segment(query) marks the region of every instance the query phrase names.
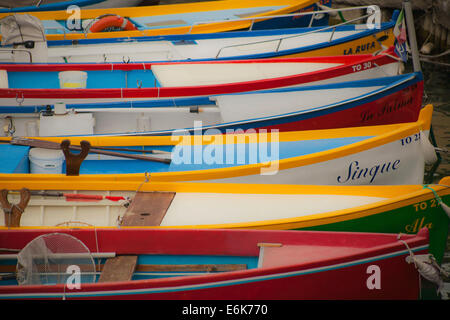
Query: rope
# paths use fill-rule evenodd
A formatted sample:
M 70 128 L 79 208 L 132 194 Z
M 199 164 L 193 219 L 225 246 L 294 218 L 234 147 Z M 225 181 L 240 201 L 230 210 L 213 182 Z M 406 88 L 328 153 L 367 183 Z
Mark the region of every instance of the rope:
M 413 252 L 412 251 L 406 242 L 407 241 L 405 241 L 401 239 L 402 233 L 399 233 L 397 237 L 397 240 L 403 243 L 406 247 L 409 253 L 411 258 L 415 257 L 414 256 Z M 413 261 L 417 269 L 417 266 L 414 260 Z
M 425 189 L 428 189 L 432 191 L 435 197 L 439 204 L 442 204 L 443 202 L 442 200 L 435 190 L 428 185 L 427 184 L 423 185 L 424 190 Z
M 450 219 L 450 207 L 447 206 L 442 200 L 435 190 L 428 185 L 423 185 L 423 188 L 430 189 L 433 193 L 438 203 L 444 211 L 448 216 Z
M 437 292 L 442 294 L 443 286 L 443 279 L 441 278 L 441 274 L 448 276 L 448 273 L 439 266 L 436 261 L 433 255 L 429 254 L 415 255 L 404 240 L 400 239 L 401 235 L 400 233 L 396 239 L 404 244 L 409 252 L 409 257 L 405 258 L 407 263 L 413 263 L 415 267 L 418 271 L 420 276 L 424 277 L 425 279 L 438 285 Z
M 137 194 L 143 185 L 144 183 L 148 183 L 150 180 L 150 176 L 148 172 L 145 172 L 144 182 L 143 180 L 140 185 L 138 187 L 136 191 L 136 195 Z
M 403 62 L 404 61 L 400 58 L 396 56 L 394 56 L 385 52 L 381 52 L 378 54 L 382 55 L 387 56 L 397 61 Z
M 420 57 L 428 58 L 432 59 L 442 57 L 447 55 L 450 54 L 450 49 L 447 50 L 441 53 L 435 55 L 419 54 Z

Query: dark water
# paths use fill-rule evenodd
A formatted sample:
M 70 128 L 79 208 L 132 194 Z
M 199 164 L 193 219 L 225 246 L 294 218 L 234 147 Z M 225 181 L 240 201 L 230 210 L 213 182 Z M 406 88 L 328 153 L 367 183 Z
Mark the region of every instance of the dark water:
M 439 65 L 426 62 L 421 62 L 422 71 L 424 76 L 424 103 L 429 103 L 433 104 L 434 108 L 432 123 L 433 130 L 438 147 L 448 150 L 448 152 L 439 152 L 441 158 L 441 162 L 435 173 L 433 180 L 436 184 L 443 177 L 450 175 L 450 87 L 450 67 L 439 64 Z M 444 258 L 442 267 L 450 273 L 450 237 L 448 238 L 446 255 Z M 450 278 L 445 278 L 446 283 L 445 287 L 450 299 Z M 450 58 L 444 62 L 450 64 Z
M 424 103 L 429 103 L 433 104 L 434 108 L 432 123 L 433 129 L 438 147 L 445 149 L 450 151 L 450 67 L 430 63 L 422 61 L 421 64 L 422 70 L 424 77 Z M 450 152 L 439 152 L 441 158 L 441 163 L 437 169 L 433 181 L 437 182 L 443 177 L 450 175 Z

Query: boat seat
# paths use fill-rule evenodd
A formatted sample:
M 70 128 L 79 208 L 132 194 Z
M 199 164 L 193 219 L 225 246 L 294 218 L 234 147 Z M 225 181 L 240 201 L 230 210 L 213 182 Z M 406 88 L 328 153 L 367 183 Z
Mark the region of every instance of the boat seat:
M 137 192 L 129 207 L 127 209 L 122 219 L 121 226 L 159 226 L 165 215 L 175 195 L 175 192 Z
M 99 278 L 98 282 L 107 282 L 126 281 L 130 281 L 136 268 L 137 260 L 137 255 L 123 255 L 121 256 L 117 256 L 113 258 L 108 258 L 105 263 L 102 271 Z
M 259 243 L 260 250 L 258 263 L 258 267 L 274 267 L 299 264 L 319 262 L 325 260 L 332 260 L 335 258 L 339 258 L 346 255 L 350 256 L 364 251 L 364 249 L 355 247 L 354 248 L 347 246 L 344 247 L 340 246 L 318 245 L 309 244 L 299 245 L 264 243 Z

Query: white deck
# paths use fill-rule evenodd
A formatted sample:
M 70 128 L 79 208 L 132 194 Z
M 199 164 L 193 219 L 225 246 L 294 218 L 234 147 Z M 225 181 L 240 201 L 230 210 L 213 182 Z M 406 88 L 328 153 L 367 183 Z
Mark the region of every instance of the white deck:
M 241 223 L 300 217 L 321 213 L 360 206 L 384 200 L 384 198 L 361 196 L 315 195 L 254 194 L 189 193 L 177 193 L 174 198 L 161 224 L 163 226 L 202 225 L 208 224 Z M 76 201 L 67 201 L 63 198 L 33 196 L 21 217 L 21 226 L 55 226 L 68 224 L 74 226 L 79 225 L 102 226 L 117 226 L 119 219 L 125 213 L 126 209 L 123 205 L 124 201 L 117 202 L 104 200 L 94 202 Z M 133 196 L 134 192 L 122 192 L 80 191 L 79 193 L 90 194 Z M 4 213 L 0 209 L 0 223 L 4 226 Z M 17 196 L 9 196 L 10 202 L 14 203 L 18 202 Z
M 340 63 L 309 63 L 303 62 L 299 63 L 277 62 L 269 63 L 224 63 L 217 64 L 213 63 L 191 64 L 165 64 L 152 66 L 152 70 L 162 87 L 192 86 L 231 83 L 289 76 L 322 70 L 343 65 Z
M 381 198 L 361 196 L 312 195 L 290 195 L 268 194 L 203 194 L 177 193 L 161 224 L 163 226 L 198 225 L 207 224 L 240 223 L 300 217 L 359 206 L 374 203 L 385 199 Z

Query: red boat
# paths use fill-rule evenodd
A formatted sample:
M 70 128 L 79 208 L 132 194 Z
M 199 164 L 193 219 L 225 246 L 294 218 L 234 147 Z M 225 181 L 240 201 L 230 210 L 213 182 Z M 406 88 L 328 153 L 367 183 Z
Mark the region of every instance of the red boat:
M 7 106 L 48 105 L 56 102 L 75 103 L 112 102 L 146 99 L 150 101 L 171 98 L 206 97 L 222 94 L 239 93 L 258 90 L 264 90 L 309 84 L 320 84 L 345 81 L 369 79 L 388 76 L 394 76 L 400 73 L 400 63 L 391 48 L 377 55 L 363 55 L 244 60 L 153 63 L 48 64 L 0 64 L 0 105 Z
M 199 229 L 169 229 L 161 230 L 136 228 L 110 229 L 82 229 L 50 229 L 6 230 L 0 232 L 1 253 L 3 279 L 0 283 L 0 299 L 182 299 L 225 300 L 267 299 L 271 300 L 308 299 L 326 300 L 331 299 L 419 299 L 419 274 L 414 265 L 407 262 L 405 258 L 428 253 L 428 229 L 423 229 L 416 235 L 341 232 Z M 91 260 L 93 269 L 88 268 Z

